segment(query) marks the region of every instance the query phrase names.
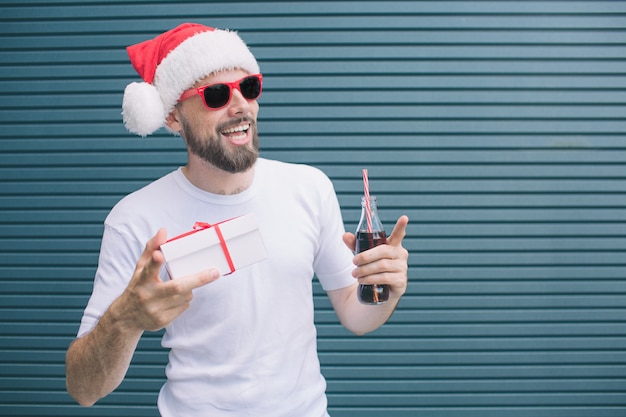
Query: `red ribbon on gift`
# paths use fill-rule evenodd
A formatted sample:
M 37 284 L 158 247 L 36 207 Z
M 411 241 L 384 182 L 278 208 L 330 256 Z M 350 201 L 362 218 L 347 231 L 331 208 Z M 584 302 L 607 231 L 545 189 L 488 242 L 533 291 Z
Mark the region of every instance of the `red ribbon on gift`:
M 214 228 L 224 255 L 230 269 L 230 273 L 235 272 L 235 267 L 233 262 L 227 245 L 219 226 L 220 223 L 213 225 L 203 222 L 196 222 L 193 227 L 195 231 L 203 230 L 210 228 Z
M 196 222 L 193 227 L 193 230 L 177 236 L 173 238 L 168 240 L 168 242 L 182 238 L 205 229 L 214 228 L 224 255 L 230 269 L 229 273 L 233 273 L 235 271 L 235 267 L 233 262 L 226 242 L 220 229 L 219 224 L 226 222 L 228 220 L 212 225 L 205 222 Z

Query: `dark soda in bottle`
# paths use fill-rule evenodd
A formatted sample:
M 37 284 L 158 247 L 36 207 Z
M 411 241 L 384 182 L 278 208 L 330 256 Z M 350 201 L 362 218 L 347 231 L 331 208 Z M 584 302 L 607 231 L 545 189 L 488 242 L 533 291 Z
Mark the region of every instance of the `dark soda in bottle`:
M 369 208 L 365 195 L 362 199 L 362 207 L 361 218 L 357 227 L 356 234 L 356 239 L 355 252 L 359 253 L 379 245 L 386 243 L 386 235 L 378 214 L 377 209 L 376 196 L 369 196 Z M 380 285 L 376 284 L 370 285 L 358 284 L 357 295 L 360 302 L 364 304 L 381 304 L 387 301 L 389 297 L 389 289 L 388 285 Z

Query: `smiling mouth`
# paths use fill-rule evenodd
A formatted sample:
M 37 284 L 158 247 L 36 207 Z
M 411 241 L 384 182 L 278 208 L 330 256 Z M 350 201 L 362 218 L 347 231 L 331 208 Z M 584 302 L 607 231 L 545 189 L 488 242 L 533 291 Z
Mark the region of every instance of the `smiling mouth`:
M 245 138 L 250 127 L 250 123 L 240 125 L 223 130 L 219 133 L 233 140 Z
M 248 141 L 248 132 L 250 129 L 250 123 L 246 123 L 228 128 L 220 131 L 221 134 L 230 142 L 236 145 L 245 145 Z

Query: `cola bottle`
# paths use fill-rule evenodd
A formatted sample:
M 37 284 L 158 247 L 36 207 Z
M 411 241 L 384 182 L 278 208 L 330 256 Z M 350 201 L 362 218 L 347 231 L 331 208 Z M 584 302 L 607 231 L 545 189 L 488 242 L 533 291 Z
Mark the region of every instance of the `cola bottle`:
M 386 243 L 386 234 L 378 214 L 377 207 L 376 196 L 370 196 L 369 195 L 369 202 L 366 196 L 362 196 L 361 203 L 362 207 L 360 220 L 356 230 L 356 241 L 355 252 L 358 253 L 365 251 L 379 245 Z M 381 304 L 386 302 L 389 297 L 389 285 L 375 284 L 370 285 L 358 284 L 357 296 L 360 302 L 364 304 Z

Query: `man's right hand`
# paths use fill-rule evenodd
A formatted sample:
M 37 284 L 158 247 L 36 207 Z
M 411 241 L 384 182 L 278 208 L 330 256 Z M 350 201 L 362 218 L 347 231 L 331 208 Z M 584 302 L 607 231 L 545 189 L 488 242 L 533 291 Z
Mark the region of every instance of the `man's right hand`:
M 117 318 L 127 325 L 129 330 L 154 331 L 162 329 L 168 325 L 189 307 L 194 289 L 205 285 L 218 279 L 220 275 L 218 269 L 209 269 L 199 273 L 163 282 L 159 276 L 159 272 L 164 262 L 164 257 L 160 250 L 160 245 L 166 242 L 167 238 L 165 229 L 160 229 L 155 236 L 148 241 L 126 290 L 111 306 Z
M 135 271 L 125 291 L 112 303 L 91 332 L 73 342 L 68 349 L 66 356 L 66 383 L 68 392 L 80 405 L 89 406 L 110 393 L 122 382 L 143 331 L 156 331 L 168 325 L 188 308 L 191 302 L 193 289 L 214 281 L 219 277 L 219 272 L 215 269 L 164 282 L 159 278 L 159 272 L 164 262 L 164 258 L 159 248 L 166 240 L 166 231 L 162 228 L 146 245 L 145 249 L 137 263 Z

